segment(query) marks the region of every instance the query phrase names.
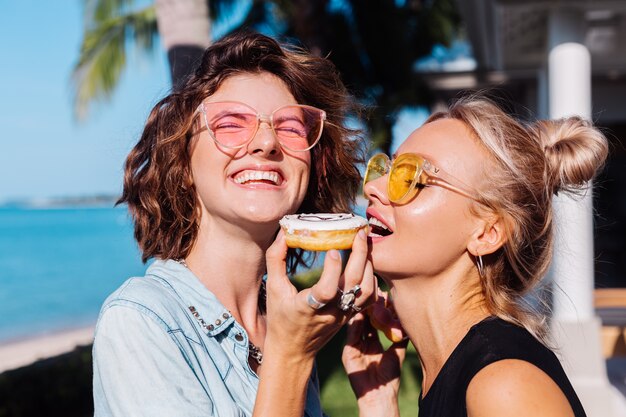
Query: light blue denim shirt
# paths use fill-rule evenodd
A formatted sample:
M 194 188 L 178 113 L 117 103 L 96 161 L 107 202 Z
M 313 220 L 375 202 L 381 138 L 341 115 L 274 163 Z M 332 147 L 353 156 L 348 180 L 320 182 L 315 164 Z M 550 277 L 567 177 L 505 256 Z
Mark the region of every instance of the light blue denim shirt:
M 145 277 L 130 278 L 104 302 L 97 324 L 93 352 L 94 377 L 93 386 L 95 417 L 124 417 L 143 416 L 150 417 L 251 416 L 257 391 L 259 379 L 248 365 L 248 336 L 245 330 L 211 292 L 186 268 L 172 260 L 165 261 L 157 260 L 147 269 Z M 308 384 L 305 413 L 306 417 L 322 417 L 318 382 L 315 370 Z M 190 306 L 196 307 L 197 317 L 190 311 Z

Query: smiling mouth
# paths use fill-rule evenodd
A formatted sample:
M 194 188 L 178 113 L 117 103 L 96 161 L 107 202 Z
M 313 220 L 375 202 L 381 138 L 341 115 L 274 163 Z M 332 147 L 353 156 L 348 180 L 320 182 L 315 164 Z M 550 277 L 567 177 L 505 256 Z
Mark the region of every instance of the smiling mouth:
M 374 217 L 369 217 L 368 219 L 370 230 L 369 237 L 383 237 L 391 235 L 393 232 L 383 223 L 378 219 Z
M 265 171 L 245 170 L 236 174 L 232 179 L 238 184 L 244 185 L 255 184 L 265 184 L 274 185 L 278 186 L 282 184 L 283 180 L 282 176 L 278 173 L 274 171 Z

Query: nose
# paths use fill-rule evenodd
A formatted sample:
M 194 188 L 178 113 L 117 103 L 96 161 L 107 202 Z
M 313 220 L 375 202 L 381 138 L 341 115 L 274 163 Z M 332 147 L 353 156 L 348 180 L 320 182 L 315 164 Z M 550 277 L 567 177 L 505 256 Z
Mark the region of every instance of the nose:
M 269 122 L 265 121 L 260 121 L 256 132 L 252 139 L 248 144 L 248 152 L 252 154 L 259 154 L 268 156 L 277 154 L 280 150 L 280 144 Z
M 374 180 L 368 181 L 363 187 L 363 192 L 365 196 L 370 202 L 374 202 L 376 200 L 380 201 L 382 204 L 386 205 L 390 204 L 388 197 L 388 174 L 387 174 Z

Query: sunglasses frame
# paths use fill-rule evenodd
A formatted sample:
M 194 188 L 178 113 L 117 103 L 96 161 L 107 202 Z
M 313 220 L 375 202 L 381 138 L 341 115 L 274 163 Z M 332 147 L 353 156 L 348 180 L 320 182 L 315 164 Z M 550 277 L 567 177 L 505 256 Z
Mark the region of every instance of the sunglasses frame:
M 282 148 L 286 149 L 293 152 L 306 152 L 313 148 L 319 141 L 323 132 L 327 115 L 325 111 L 312 106 L 297 104 L 293 104 L 282 106 L 276 109 L 270 115 L 265 115 L 258 112 L 253 108 L 245 103 L 237 101 L 231 101 L 205 102 L 203 101 L 196 110 L 196 114 L 200 113 L 204 121 L 204 124 L 211 137 L 216 143 L 225 148 L 232 149 L 240 149 L 246 146 L 253 140 L 259 129 L 262 123 L 266 123 L 269 127 Z M 205 104 L 233 104 L 241 106 L 251 110 L 250 115 L 255 115 L 257 122 L 254 131 L 247 140 L 240 145 L 233 146 L 224 144 L 217 139 L 216 136 L 209 126 Z M 274 127 L 273 117 L 279 111 L 289 107 L 296 107 L 320 112 L 320 127 L 319 132 L 315 140 L 306 149 L 293 149 L 285 145 L 281 140 Z
M 387 196 L 392 203 L 401 205 L 407 203 L 418 195 L 420 190 L 419 186 L 439 186 L 482 204 L 477 192 L 450 174 L 435 166 L 426 158 L 420 154 L 412 153 L 405 153 L 398 155 L 392 160 L 385 153 L 379 153 L 372 156 L 368 161 L 364 178 L 363 186 L 369 182 L 378 179 L 387 175 Z M 392 199 L 388 192 L 392 185 L 392 171 L 397 168 L 398 161 L 403 161 L 408 158 L 412 158 L 417 161 L 415 164 L 416 169 L 407 192 L 401 197 L 396 199 Z M 384 158 L 385 162 L 384 173 L 375 179 L 369 179 L 372 170 L 373 162 L 376 158 Z

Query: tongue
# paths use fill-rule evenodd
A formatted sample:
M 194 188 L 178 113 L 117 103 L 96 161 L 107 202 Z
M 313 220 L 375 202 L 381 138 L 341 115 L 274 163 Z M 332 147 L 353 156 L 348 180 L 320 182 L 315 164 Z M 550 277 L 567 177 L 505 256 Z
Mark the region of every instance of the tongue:
M 387 236 L 393 233 L 387 229 L 383 228 L 379 226 L 374 225 L 370 225 L 370 232 L 371 234 L 375 234 L 381 236 Z

